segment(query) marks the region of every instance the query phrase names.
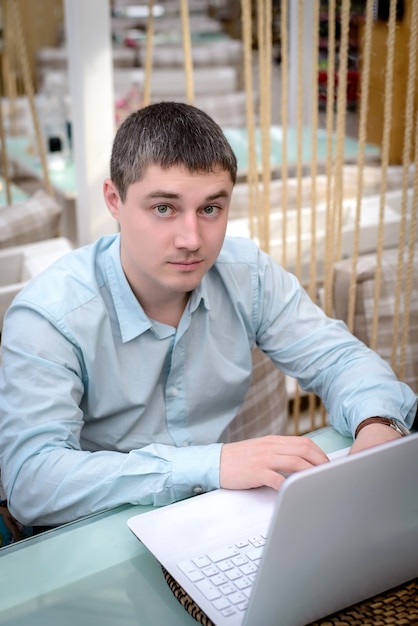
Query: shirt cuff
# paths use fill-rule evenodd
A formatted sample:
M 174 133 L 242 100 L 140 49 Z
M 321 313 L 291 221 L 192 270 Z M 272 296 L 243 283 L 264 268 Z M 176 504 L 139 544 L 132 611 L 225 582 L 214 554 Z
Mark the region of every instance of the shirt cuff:
M 172 483 L 176 498 L 178 500 L 205 492 L 220 488 L 220 459 L 221 449 L 223 444 L 211 444 L 202 446 L 192 446 L 184 448 L 176 448 L 172 463 Z

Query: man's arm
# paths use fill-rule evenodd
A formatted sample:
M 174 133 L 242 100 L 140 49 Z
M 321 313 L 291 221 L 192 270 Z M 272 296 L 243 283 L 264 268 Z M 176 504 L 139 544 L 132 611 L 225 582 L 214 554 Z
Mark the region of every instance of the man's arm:
M 353 437 L 358 424 L 373 416 L 396 419 L 407 427 L 411 427 L 416 410 L 417 397 L 407 385 L 399 381 L 387 363 L 350 333 L 344 322 L 327 317 L 321 309 L 314 304 L 295 278 L 261 254 L 260 294 L 258 300 L 262 303 L 259 326 L 257 332 L 257 343 L 285 373 L 297 379 L 304 390 L 313 392 L 321 398 L 330 416 L 330 423 L 342 434 Z M 373 429 L 367 426 L 368 436 L 361 432 L 352 451 L 394 438 L 396 432 L 389 428 Z
M 207 490 L 219 487 L 219 463 L 221 444 L 202 446 L 178 447 L 160 444 L 152 444 L 126 452 L 118 451 L 106 443 L 96 451 L 83 450 L 80 441 L 85 417 L 81 408 L 86 381 L 81 359 L 75 344 L 39 315 L 28 311 L 17 310 L 8 315 L 3 331 L 3 360 L 0 372 L 0 462 L 2 477 L 12 514 L 23 523 L 41 525 L 60 524 L 103 509 L 126 503 L 137 503 L 161 505 L 193 495 L 198 490 Z M 117 415 L 112 420 L 112 438 L 121 436 L 124 427 Z M 119 382 L 114 371 L 116 387 Z

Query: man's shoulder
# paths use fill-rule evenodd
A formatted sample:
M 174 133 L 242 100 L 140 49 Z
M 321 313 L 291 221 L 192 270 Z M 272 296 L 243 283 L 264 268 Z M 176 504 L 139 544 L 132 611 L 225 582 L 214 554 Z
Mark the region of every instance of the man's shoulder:
M 42 309 L 55 309 L 56 313 L 60 312 L 65 314 L 65 310 L 70 310 L 95 297 L 98 293 L 104 281 L 104 268 L 107 252 L 115 240 L 115 236 L 100 237 L 96 242 L 73 250 L 58 259 L 40 274 L 33 278 L 15 298 L 14 303 Z

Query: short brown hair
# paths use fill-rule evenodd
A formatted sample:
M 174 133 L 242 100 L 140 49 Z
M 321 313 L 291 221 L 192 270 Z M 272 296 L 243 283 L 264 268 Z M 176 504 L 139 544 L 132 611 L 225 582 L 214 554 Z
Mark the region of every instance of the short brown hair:
M 143 108 L 133 113 L 121 124 L 114 139 L 110 164 L 110 174 L 123 202 L 125 200 L 128 187 L 143 177 L 146 170 L 152 164 L 165 168 L 182 165 L 192 172 L 212 172 L 215 166 L 219 166 L 229 172 L 234 185 L 236 181 L 237 163 L 235 154 L 218 124 L 205 112 L 189 104 L 178 102 L 160 102 Z

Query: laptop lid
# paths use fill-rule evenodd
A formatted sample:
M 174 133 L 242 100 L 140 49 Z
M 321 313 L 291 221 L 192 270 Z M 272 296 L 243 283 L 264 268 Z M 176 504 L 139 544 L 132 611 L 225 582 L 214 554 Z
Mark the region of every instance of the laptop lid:
M 302 626 L 418 576 L 418 434 L 409 436 L 290 476 L 278 493 L 266 488 L 244 491 L 219 490 L 135 516 L 128 521 L 129 527 L 217 626 L 278 626 Z M 247 609 L 225 618 L 221 616 L 178 567 L 178 563 L 260 533 L 266 533 L 268 538 Z

